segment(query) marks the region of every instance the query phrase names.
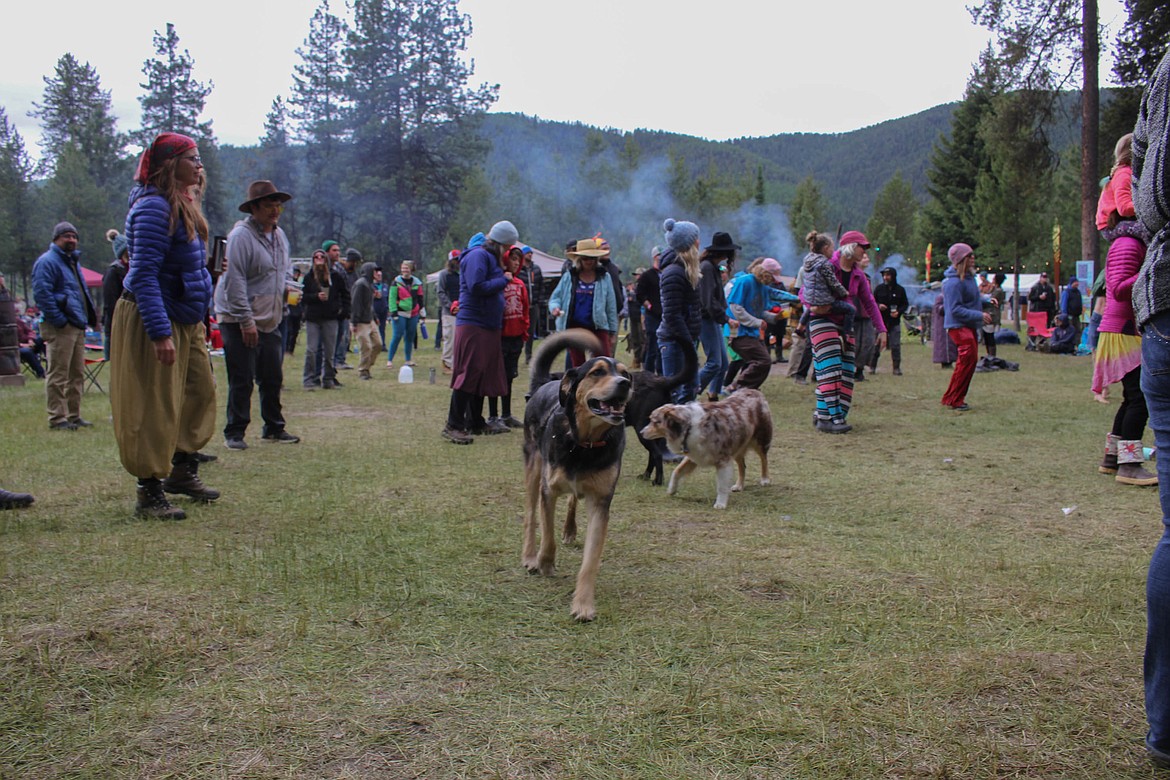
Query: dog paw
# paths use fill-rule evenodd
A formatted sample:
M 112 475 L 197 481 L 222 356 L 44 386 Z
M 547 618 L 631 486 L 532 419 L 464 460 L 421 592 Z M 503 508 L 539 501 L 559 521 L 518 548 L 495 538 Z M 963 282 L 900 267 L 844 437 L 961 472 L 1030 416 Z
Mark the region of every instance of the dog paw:
M 744 486 L 740 484 L 736 484 L 731 487 L 731 492 L 742 492 Z
M 577 622 L 590 622 L 596 619 L 596 610 L 595 606 L 591 604 L 587 605 L 575 605 L 571 608 L 571 615 Z
M 766 478 L 761 478 L 759 482 L 760 486 L 767 486 L 771 484 L 770 479 Z
M 726 501 L 716 501 L 712 508 L 717 509 L 727 509 L 728 505 Z
M 555 569 L 553 562 L 546 563 L 542 563 L 539 558 L 524 559 L 523 564 L 528 573 L 535 575 L 551 576 Z
M 577 538 L 577 534 L 575 532 L 571 534 L 567 533 L 562 536 L 562 544 L 567 546 L 575 543 Z

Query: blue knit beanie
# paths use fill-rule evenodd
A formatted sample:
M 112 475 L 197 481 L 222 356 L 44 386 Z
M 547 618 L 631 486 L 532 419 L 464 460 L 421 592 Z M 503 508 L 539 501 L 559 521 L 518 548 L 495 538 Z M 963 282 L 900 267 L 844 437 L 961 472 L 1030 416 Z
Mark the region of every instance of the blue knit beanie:
M 668 245 L 677 252 L 682 252 L 693 246 L 698 240 L 700 235 L 698 226 L 691 222 L 679 221 L 669 218 L 664 221 L 665 238 Z
M 129 240 L 124 234 L 120 233 L 115 229 L 109 229 L 106 234 L 107 239 L 112 245 L 114 258 L 117 260 L 121 258 L 122 254 L 126 252 L 128 248 Z

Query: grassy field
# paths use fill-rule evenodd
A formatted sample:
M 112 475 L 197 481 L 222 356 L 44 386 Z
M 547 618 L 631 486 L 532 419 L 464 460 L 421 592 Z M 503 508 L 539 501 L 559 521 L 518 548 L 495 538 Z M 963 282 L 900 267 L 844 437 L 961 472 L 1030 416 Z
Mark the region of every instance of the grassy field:
M 340 391 L 300 391 L 298 363 L 289 370 L 284 412 L 299 446 L 261 444 L 258 415 L 245 452 L 227 451 L 218 435 L 206 449 L 221 458 L 201 472 L 225 497 L 176 524 L 133 519 L 133 480 L 119 467 L 105 395 L 87 393 L 82 412 L 96 427 L 74 433 L 48 431 L 41 387 L 0 388 L 0 486 L 36 494 L 34 508 L 0 513 L 0 778 L 1143 778 L 1156 776 L 1141 751 L 1145 568 L 1161 529 L 1156 490 L 1122 486 L 1095 471 L 1113 412 L 1090 398 L 1090 360 L 1001 350 L 1021 371 L 975 375 L 968 414 L 944 413 L 938 403 L 949 375 L 930 363 L 929 348 L 911 344 L 902 378 L 883 371 L 858 387 L 849 436 L 818 435 L 811 426 L 812 390 L 775 375 L 764 386 L 779 431 L 772 452 L 772 485 L 732 495 L 729 511 L 714 511 L 714 472 L 702 471 L 673 498 L 637 478 L 646 460 L 636 440 L 627 450 L 598 587 L 598 621 L 577 625 L 568 608 L 581 547 L 560 548 L 556 577 L 530 577 L 520 565 L 522 487 L 519 433 L 479 439 L 466 448 L 439 439 L 450 393 L 425 379 L 438 354 L 424 348 L 414 385 L 399 385 L 380 364 L 371 383 L 345 371 Z M 217 359 L 222 420 L 224 369 Z

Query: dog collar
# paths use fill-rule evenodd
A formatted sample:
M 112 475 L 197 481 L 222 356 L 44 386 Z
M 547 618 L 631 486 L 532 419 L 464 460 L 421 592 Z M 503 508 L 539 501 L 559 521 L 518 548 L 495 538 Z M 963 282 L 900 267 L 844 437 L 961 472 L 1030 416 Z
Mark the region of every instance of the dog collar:
M 583 441 L 577 442 L 575 446 L 584 449 L 590 449 L 605 446 L 607 442 L 603 438 L 603 440 L 593 442 Z
M 683 454 L 689 454 L 689 448 L 687 443 L 692 426 L 688 425 L 685 431 L 684 435 L 682 439 L 682 448 Z

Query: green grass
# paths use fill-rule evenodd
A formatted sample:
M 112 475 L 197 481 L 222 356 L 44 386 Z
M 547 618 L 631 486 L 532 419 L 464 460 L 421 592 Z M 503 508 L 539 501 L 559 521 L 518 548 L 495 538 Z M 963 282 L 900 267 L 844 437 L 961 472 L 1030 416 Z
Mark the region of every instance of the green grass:
M 636 440 L 628 447 L 598 587 L 598 621 L 580 626 L 568 614 L 580 546 L 561 547 L 554 578 L 529 577 L 520 566 L 522 475 L 519 434 L 481 438 L 466 448 L 439 439 L 450 393 L 424 380 L 438 353 L 423 349 L 414 385 L 399 385 L 379 363 L 371 383 L 344 372 L 345 389 L 310 393 L 299 390 L 299 363 L 288 370 L 285 416 L 301 445 L 262 445 L 257 417 L 245 452 L 226 451 L 218 434 L 206 450 L 221 456 L 200 473 L 225 496 L 213 506 L 191 506 L 183 523 L 135 521 L 132 480 L 119 466 L 105 395 L 88 393 L 82 412 L 96 427 L 74 433 L 48 431 L 41 387 L 0 388 L 0 485 L 37 495 L 29 510 L 0 512 L 0 778 L 1153 778 L 1141 749 L 1145 568 L 1161 529 L 1156 490 L 1120 486 L 1095 470 L 1115 406 L 1104 408 L 1089 395 L 1090 360 L 1002 350 L 1022 371 L 975 375 L 968 414 L 943 413 L 938 403 L 949 375 L 929 363 L 929 348 L 910 344 L 900 379 L 884 370 L 858 387 L 849 436 L 824 436 L 811 428 L 812 391 L 775 375 L 764 386 L 776 423 L 771 487 L 757 486 L 758 466 L 749 456 L 749 487 L 723 512 L 713 511 L 714 473 L 703 469 L 674 498 L 638 479 L 646 459 Z M 225 382 L 217 359 L 221 421 Z

